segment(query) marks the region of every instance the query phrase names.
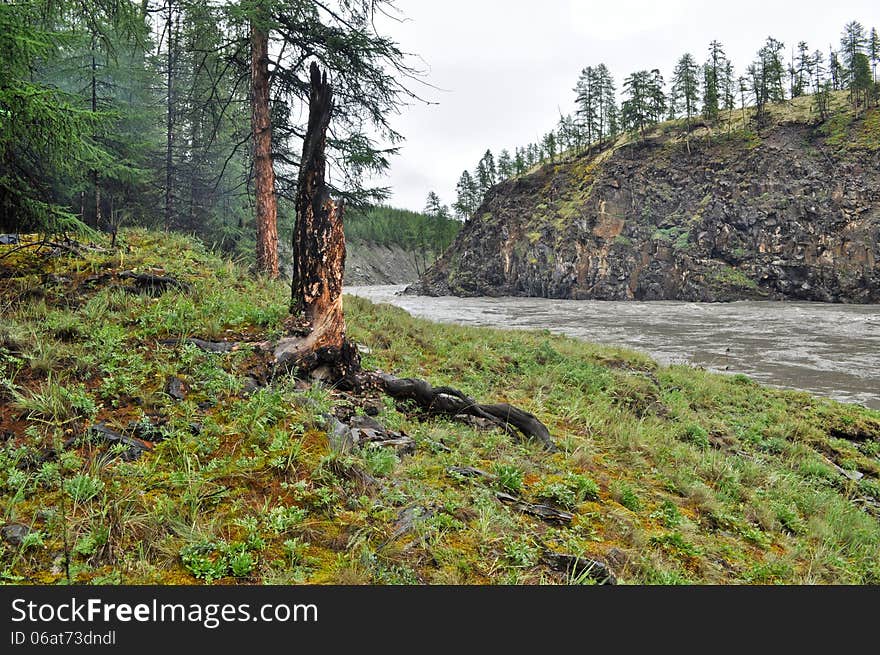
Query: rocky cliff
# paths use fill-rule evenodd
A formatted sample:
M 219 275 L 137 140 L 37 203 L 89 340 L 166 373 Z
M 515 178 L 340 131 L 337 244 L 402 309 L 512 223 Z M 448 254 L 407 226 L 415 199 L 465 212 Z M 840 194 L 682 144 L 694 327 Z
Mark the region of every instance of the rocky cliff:
M 352 240 L 347 245 L 347 253 L 344 280 L 345 286 L 404 284 L 415 282 L 428 263 L 433 262 L 436 256 L 431 253 L 424 253 L 405 249 L 396 245 L 388 246 L 360 240 Z
M 432 295 L 512 295 L 575 299 L 725 301 L 740 299 L 794 299 L 837 302 L 880 303 L 880 112 L 876 108 L 858 116 L 842 109 L 824 124 L 811 124 L 806 110 L 803 117 L 776 117 L 765 129 L 699 128 L 684 139 L 680 121 L 661 125 L 642 142 L 620 142 L 600 153 L 551 164 L 493 187 L 475 216 L 467 222 L 450 248 L 411 290 Z

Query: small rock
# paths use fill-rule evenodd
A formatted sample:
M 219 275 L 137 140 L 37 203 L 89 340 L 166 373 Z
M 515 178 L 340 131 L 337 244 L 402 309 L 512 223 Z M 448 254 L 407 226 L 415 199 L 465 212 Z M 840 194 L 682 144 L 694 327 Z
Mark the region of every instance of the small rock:
M 244 380 L 241 387 L 240 395 L 245 396 L 249 396 L 253 394 L 258 388 L 259 390 L 260 385 L 257 379 L 251 376 L 247 376 Z
M 37 511 L 36 515 L 36 519 L 40 521 L 53 521 L 57 516 L 57 512 L 55 509 L 45 508 Z
M 383 405 L 380 400 L 376 399 L 364 401 L 363 408 L 367 416 L 374 417 L 378 415 L 381 411 L 383 409 Z
M 605 557 L 611 566 L 618 570 L 624 569 L 629 560 L 629 556 L 622 550 L 613 546 L 606 552 Z
M 169 376 L 167 380 L 165 389 L 167 394 L 173 399 L 181 401 L 185 399 L 184 384 L 182 380 L 175 376 Z
M 24 539 L 31 531 L 29 527 L 23 524 L 17 523 L 6 524 L 3 528 L 0 528 L 0 535 L 2 539 L 14 546 L 18 546 L 21 545 Z

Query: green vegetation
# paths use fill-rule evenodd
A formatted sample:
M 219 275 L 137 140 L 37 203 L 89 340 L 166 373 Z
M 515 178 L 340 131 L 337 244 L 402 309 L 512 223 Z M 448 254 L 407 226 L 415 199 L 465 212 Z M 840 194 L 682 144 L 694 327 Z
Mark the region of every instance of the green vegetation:
M 519 443 L 503 432 L 427 415 L 380 396 L 369 401 L 379 422 L 416 440 L 415 453 L 361 447 L 344 454 L 331 451 L 320 413 L 330 410 L 351 414 L 363 411 L 360 398 L 281 376 L 253 391 L 243 383 L 265 363 L 251 347 L 217 355 L 166 340 L 192 336 L 256 341 L 282 334 L 289 290 L 283 284 L 256 279 L 192 241 L 172 235 L 124 230 L 116 248 L 53 258 L 29 248 L 0 259 L 4 321 L 0 331 L 0 464 L 0 495 L 6 523 L 21 523 L 33 529 L 19 545 L 0 541 L 0 573 L 5 581 L 24 583 L 469 583 L 574 583 L 582 581 L 547 567 L 544 550 L 606 560 L 623 583 L 880 583 L 880 412 L 759 386 L 744 376 L 721 376 L 684 366 L 660 367 L 643 355 L 539 332 L 503 331 L 431 324 L 396 309 L 346 297 L 347 320 L 352 338 L 369 348 L 363 365 L 457 387 L 476 397 L 510 402 L 533 412 L 547 424 L 562 452 L 548 455 L 535 443 Z M 162 271 L 192 285 L 192 290 L 140 296 L 111 274 L 128 269 Z M 548 523 L 497 499 L 499 491 L 572 513 L 570 523 Z M 129 446 L 82 438 L 85 428 L 99 421 L 146 446 L 140 457 L 127 456 Z M 182 401 L 166 393 L 169 376 L 180 378 L 186 391 Z M 473 467 L 480 475 L 453 474 L 449 467 Z
M 461 226 L 460 221 L 451 218 L 384 206 L 374 206 L 364 210 L 349 209 L 345 214 L 344 223 L 347 242 L 370 242 L 386 246 L 398 246 L 406 250 L 442 253 L 452 242 Z
M 714 268 L 708 275 L 710 283 L 724 286 L 747 290 L 757 290 L 758 286 L 757 282 L 745 274 L 742 270 L 731 267 Z

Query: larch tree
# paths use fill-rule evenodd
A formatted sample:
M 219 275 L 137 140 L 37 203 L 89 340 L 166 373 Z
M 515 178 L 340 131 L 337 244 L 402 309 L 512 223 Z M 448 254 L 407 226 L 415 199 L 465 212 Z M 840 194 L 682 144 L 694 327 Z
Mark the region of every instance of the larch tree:
M 40 7 L 37 3 L 23 4 L 1 3 L 0 8 L 0 109 L 3 124 L 0 133 L 0 227 L 17 231 L 37 231 L 47 233 L 88 231 L 82 219 L 65 206 L 52 200 L 58 195 L 52 191 L 64 182 L 86 183 L 86 172 L 102 169 L 109 161 L 109 155 L 96 137 L 107 125 L 109 118 L 104 111 L 91 111 L 91 99 L 65 90 L 34 75 L 35 62 L 51 62 L 60 58 L 59 35 L 52 27 L 63 25 L 65 18 L 55 5 Z
M 665 84 L 663 76 L 658 69 L 652 69 L 648 79 L 648 102 L 650 116 L 653 123 L 657 123 L 663 120 L 667 106 L 667 98 L 665 92 Z
M 443 209 L 440 198 L 435 191 L 431 190 L 427 195 L 426 202 L 423 213 L 433 216 L 439 216 L 443 213 Z
M 829 48 L 828 70 L 830 76 L 831 88 L 834 92 L 845 88 L 845 71 L 840 61 L 839 54 L 833 48 Z
M 804 41 L 799 41 L 797 48 L 797 55 L 793 65 L 791 89 L 791 94 L 792 98 L 800 97 L 805 94 L 810 84 L 811 55 L 808 44 Z
M 872 99 L 872 91 L 873 83 L 868 54 L 859 51 L 855 56 L 850 86 L 853 99 L 853 103 L 855 107 L 866 106 L 870 106 Z
M 576 94 L 577 114 L 580 125 L 585 135 L 587 148 L 590 149 L 597 137 L 595 133 L 599 119 L 599 99 L 596 92 L 596 75 L 593 67 L 589 66 L 583 69 L 577 82 L 574 90 Z
M 597 112 L 597 135 L 600 141 L 615 135 L 616 131 L 617 110 L 616 103 L 616 91 L 613 77 L 605 64 L 601 62 L 595 69 L 595 90 L 598 107 Z
M 810 60 L 810 73 L 812 88 L 814 94 L 819 92 L 822 86 L 826 71 L 824 64 L 824 55 L 822 51 L 818 49 L 814 51 Z
M 513 162 L 510 152 L 506 149 L 502 149 L 499 155 L 497 165 L 499 180 L 506 180 L 514 175 Z
M 722 95 L 722 77 L 724 73 L 726 64 L 726 55 L 720 42 L 713 40 L 709 46 L 708 59 L 704 65 L 703 96 L 703 115 L 707 120 L 714 121 L 718 118 Z
M 880 37 L 876 28 L 875 27 L 871 29 L 868 41 L 868 54 L 870 59 L 872 70 L 872 77 L 875 83 L 877 82 L 877 65 L 880 60 Z
M 862 24 L 857 21 L 851 21 L 845 25 L 840 38 L 840 52 L 843 62 L 845 79 L 844 84 L 849 83 L 854 74 L 856 64 L 855 60 L 858 53 L 863 53 L 867 49 L 868 43 L 868 37 Z
M 673 72 L 671 99 L 672 113 L 677 116 L 684 116 L 686 120 L 686 126 L 689 131 L 692 117 L 697 113 L 697 109 L 700 98 L 699 77 L 699 69 L 692 55 L 686 53 L 678 61 Z M 716 90 L 715 109 L 717 114 L 717 70 L 712 75 Z
M 637 131 L 643 137 L 645 130 L 652 121 L 649 92 L 650 82 L 650 73 L 646 70 L 634 72 L 624 80 L 623 89 L 625 98 L 622 103 L 621 112 L 624 129 Z
M 465 219 L 472 217 L 477 207 L 479 196 L 479 188 L 468 170 L 464 170 L 461 175 L 456 185 L 456 200 L 453 204 L 453 209 L 458 217 Z
M 483 156 L 479 161 L 475 170 L 474 177 L 477 187 L 480 200 L 490 188 L 495 185 L 497 178 L 497 172 L 494 157 L 491 150 L 487 149 Z
M 233 58 L 250 69 L 252 114 L 253 185 L 257 211 L 258 269 L 270 276 L 277 275 L 277 224 L 280 219 L 281 200 L 295 205 L 298 199 L 298 178 L 305 128 L 296 118 L 299 110 L 309 103 L 310 79 L 304 62 L 315 59 L 332 79 L 336 102 L 335 117 L 328 129 L 326 147 L 328 188 L 342 201 L 368 202 L 387 198 L 388 188 L 366 186 L 365 180 L 377 177 L 388 168 L 388 157 L 396 152 L 401 136 L 390 124 L 390 115 L 408 100 L 419 99 L 406 85 L 418 75 L 396 43 L 376 31 L 374 16 L 391 6 L 387 0 L 243 0 L 228 7 L 233 38 L 239 51 L 250 51 L 250 58 Z
M 526 153 L 524 148 L 516 147 L 513 162 L 513 167 L 515 174 L 519 175 L 524 173 L 527 168 Z

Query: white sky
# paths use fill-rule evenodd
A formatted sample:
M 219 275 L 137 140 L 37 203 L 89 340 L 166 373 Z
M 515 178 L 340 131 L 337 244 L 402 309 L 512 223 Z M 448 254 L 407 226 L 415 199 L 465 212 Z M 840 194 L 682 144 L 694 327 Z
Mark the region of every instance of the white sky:
M 428 191 L 435 190 L 445 204 L 453 203 L 455 183 L 464 168 L 471 170 L 488 147 L 495 153 L 534 141 L 556 124 L 560 114 L 573 110 L 573 87 L 582 68 L 604 62 L 613 74 L 619 91 L 625 77 L 634 70 L 659 67 L 668 82 L 677 57 L 689 51 L 702 63 L 711 39 L 720 40 L 740 75 L 768 35 L 783 41 L 788 52 L 802 39 L 813 49 L 838 48 L 843 25 L 852 20 L 880 28 L 880 0 L 802 0 L 798 2 L 770 0 L 743 0 L 704 2 L 689 0 L 642 1 L 638 0 L 604 0 L 600 2 L 568 0 L 397 0 L 396 5 L 407 21 L 376 20 L 381 32 L 397 41 L 402 49 L 422 57 L 427 81 L 441 90 L 411 87 L 436 104 L 406 106 L 392 124 L 407 138 L 382 183 L 393 188 L 390 204 L 421 211 Z

